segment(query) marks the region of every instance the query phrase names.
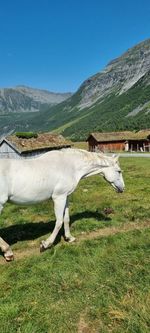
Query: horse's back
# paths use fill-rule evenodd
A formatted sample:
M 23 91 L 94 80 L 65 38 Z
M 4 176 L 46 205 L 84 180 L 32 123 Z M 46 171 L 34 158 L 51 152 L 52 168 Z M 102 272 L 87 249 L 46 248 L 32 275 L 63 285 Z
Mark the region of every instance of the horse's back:
M 55 193 L 62 193 L 65 191 L 70 191 L 70 187 L 72 190 L 72 184 L 71 177 L 69 177 L 69 171 L 70 169 L 67 160 L 63 158 L 64 154 L 58 153 L 56 150 L 55 152 L 47 153 L 42 156 L 36 158 L 30 159 L 13 159 L 3 160 L 0 166 L 0 178 L 3 179 L 4 185 L 7 183 L 7 187 L 9 195 L 9 200 L 16 203 L 31 203 L 43 201 L 51 197 Z M 73 175 L 72 171 L 70 174 Z
M 6 160 L 1 160 L 0 165 L 0 181 L 1 185 L 0 194 L 0 201 L 5 192 L 5 197 L 8 197 L 9 200 L 15 203 L 31 203 L 43 201 L 51 197 L 53 190 L 54 186 L 58 180 L 54 176 L 54 172 L 52 176 L 50 170 L 49 164 L 40 159 L 4 159 Z

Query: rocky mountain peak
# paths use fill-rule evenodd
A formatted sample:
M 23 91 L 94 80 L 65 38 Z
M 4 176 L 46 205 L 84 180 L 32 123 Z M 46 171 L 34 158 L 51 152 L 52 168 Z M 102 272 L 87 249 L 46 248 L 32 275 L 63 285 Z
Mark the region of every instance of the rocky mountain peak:
M 81 87 L 82 92 L 82 96 L 80 104 L 80 108 L 90 107 L 94 103 L 112 93 L 118 94 L 122 94 L 134 85 L 150 68 L 150 39 L 149 39 L 133 47 L 128 50 L 121 56 L 111 61 L 104 69 L 104 70 L 85 81 Z
M 46 90 L 32 88 L 22 85 L 21 85 L 14 87 L 10 88 L 6 88 L 0 89 L 0 112 L 36 112 L 41 110 L 58 104 L 64 101 L 69 98 L 72 94 L 70 93 L 58 93 L 50 92 Z

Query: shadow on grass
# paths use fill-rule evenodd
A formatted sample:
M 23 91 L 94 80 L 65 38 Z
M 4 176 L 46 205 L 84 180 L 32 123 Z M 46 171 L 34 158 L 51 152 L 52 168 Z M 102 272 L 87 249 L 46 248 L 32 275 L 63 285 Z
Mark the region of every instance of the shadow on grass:
M 92 218 L 97 220 L 98 221 L 111 221 L 111 218 L 107 216 L 107 215 L 102 212 L 97 211 L 93 212 L 95 211 L 87 211 L 89 210 L 86 211 L 77 213 L 71 216 L 71 220 L 70 224 L 73 224 L 75 221 L 83 219 L 87 219 Z
M 47 222 L 47 223 L 42 221 L 40 222 L 13 225 L 5 228 L 0 229 L 0 236 L 7 242 L 11 245 L 19 241 L 22 241 L 33 240 L 44 235 L 49 234 L 53 231 L 55 225 L 55 221 Z M 111 219 L 112 218 L 108 217 L 103 213 L 97 211 L 95 212 L 90 211 L 86 211 L 84 212 L 80 212 L 75 214 L 71 216 L 71 220 L 70 225 L 79 220 L 84 219 L 93 218 L 97 220 L 98 221 L 110 221 Z M 60 240 L 62 235 L 64 235 L 64 232 L 63 227 L 58 236 L 56 240 L 55 243 L 56 245 Z

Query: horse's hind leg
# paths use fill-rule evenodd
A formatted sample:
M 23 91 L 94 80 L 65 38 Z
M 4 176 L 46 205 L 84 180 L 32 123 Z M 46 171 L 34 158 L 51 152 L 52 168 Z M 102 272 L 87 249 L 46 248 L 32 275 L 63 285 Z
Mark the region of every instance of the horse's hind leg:
M 66 202 L 66 196 L 55 196 L 54 198 L 53 196 L 54 203 L 54 207 L 56 219 L 55 227 L 51 235 L 45 240 L 47 241 L 42 241 L 40 247 L 40 251 L 42 252 L 48 248 L 50 248 L 53 244 L 60 229 L 62 227 L 64 214 Z
M 75 237 L 72 236 L 70 232 L 69 222 L 70 222 L 69 212 L 68 199 L 67 200 L 64 213 L 64 225 L 65 239 L 66 241 L 71 242 L 75 241 Z
M 8 243 L 6 243 L 0 236 L 0 246 L 1 250 L 4 254 L 4 256 L 7 262 L 8 261 L 12 261 L 14 258 L 13 253 Z
M 10 244 L 7 244 L 0 236 L 0 248 L 3 253 L 6 260 L 7 261 L 12 261 L 14 258 L 13 253 L 9 245 Z M 3 207 L 0 203 L 0 214 L 1 212 L 3 208 Z

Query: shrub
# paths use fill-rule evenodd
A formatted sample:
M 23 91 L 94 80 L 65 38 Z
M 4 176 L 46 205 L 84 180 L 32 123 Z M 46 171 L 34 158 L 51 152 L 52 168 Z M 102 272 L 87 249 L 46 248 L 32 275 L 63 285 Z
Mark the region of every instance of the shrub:
M 16 132 L 15 135 L 19 138 L 29 139 L 32 138 L 37 138 L 38 136 L 38 134 L 33 132 Z

